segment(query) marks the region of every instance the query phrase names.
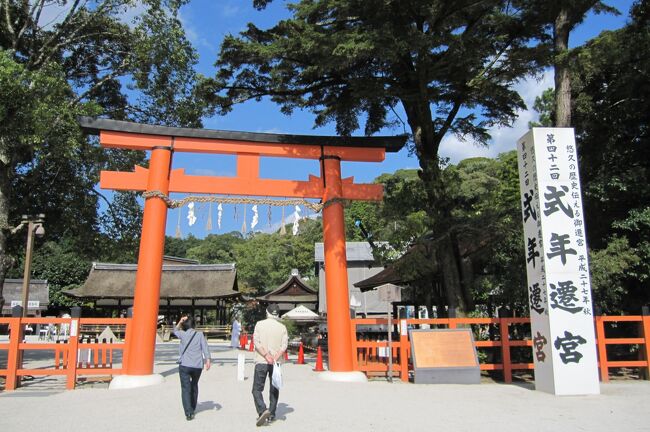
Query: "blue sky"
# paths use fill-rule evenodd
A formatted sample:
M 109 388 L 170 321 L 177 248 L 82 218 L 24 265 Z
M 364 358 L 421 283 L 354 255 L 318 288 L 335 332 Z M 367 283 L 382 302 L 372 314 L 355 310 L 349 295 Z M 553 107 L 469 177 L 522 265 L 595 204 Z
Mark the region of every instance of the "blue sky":
M 223 37 L 228 34 L 236 34 L 243 30 L 249 21 L 262 28 L 267 28 L 288 15 L 285 1 L 276 0 L 264 11 L 256 11 L 252 6 L 252 0 L 194 0 L 181 9 L 181 18 L 189 38 L 199 52 L 200 58 L 197 70 L 210 77 L 215 71 L 214 65 Z M 307 112 L 296 112 L 289 117 L 282 114 L 276 105 L 268 101 L 246 103 L 236 106 L 229 115 L 204 119 L 204 128 L 257 132 L 326 135 L 335 135 L 334 125 L 313 130 L 313 116 Z M 534 111 L 522 111 L 512 128 L 496 128 L 491 131 L 493 139 L 489 148 L 478 148 L 470 143 L 464 143 L 451 136 L 444 139 L 440 151 L 441 156 L 450 158 L 452 163 L 474 156 L 495 157 L 500 153 L 514 148 L 516 140 L 526 132 L 527 122 L 535 118 Z M 224 205 L 221 229 L 217 229 L 216 206 L 212 209 L 212 232 L 205 231 L 208 214 L 208 205 L 195 205 L 197 221 L 193 226 L 188 226 L 187 209 L 169 210 L 166 235 L 174 236 L 179 226 L 183 237 L 191 234 L 200 238 L 209 233 L 222 233 L 242 229 L 244 208 L 240 205 L 237 209 L 237 219 L 233 205 Z M 418 168 L 417 159 L 403 150 L 396 154 L 388 154 L 384 163 L 356 163 L 344 162 L 342 166 L 343 177 L 354 176 L 356 182 L 369 183 L 380 174 L 404 168 Z M 175 153 L 173 168 L 184 168 L 187 174 L 231 176 L 235 175 L 235 158 L 228 156 L 196 155 Z M 620 28 L 625 24 L 632 0 L 610 0 L 606 2 L 616 7 L 623 13 L 619 16 L 603 15 L 590 15 L 581 26 L 572 33 L 570 42 L 572 46 L 580 45 L 605 30 Z M 262 158 L 259 176 L 267 178 L 306 180 L 309 174 L 319 175 L 318 161 L 288 159 Z M 534 100 L 544 89 L 553 86 L 552 72 L 548 70 L 540 81 L 532 79 L 520 82 L 516 88 L 522 96 L 527 105 L 531 107 Z M 255 230 L 268 229 L 267 207 L 259 207 L 260 222 Z M 272 226 L 277 227 L 281 219 L 281 209 L 276 207 L 272 214 Z M 384 135 L 404 133 L 401 129 L 383 131 Z M 286 206 L 285 210 L 287 223 L 294 209 Z M 249 232 L 252 213 L 248 205 L 247 222 Z M 185 195 L 173 195 L 177 200 Z

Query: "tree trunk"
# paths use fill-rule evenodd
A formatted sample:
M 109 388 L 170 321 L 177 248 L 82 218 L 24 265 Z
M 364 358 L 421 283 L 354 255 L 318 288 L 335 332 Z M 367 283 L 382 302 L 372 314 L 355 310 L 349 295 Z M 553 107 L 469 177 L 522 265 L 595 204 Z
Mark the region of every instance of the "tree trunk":
M 423 284 L 425 289 L 424 298 L 424 303 L 427 311 L 427 315 L 429 318 L 433 318 L 433 293 L 435 289 L 435 281 L 429 281 L 427 287 L 427 284 Z
M 472 295 L 471 286 L 472 288 L 473 275 L 471 261 L 463 259 L 460 252 L 459 241 L 455 231 L 450 231 L 450 241 L 453 248 L 454 258 L 457 268 L 461 292 L 463 300 L 463 311 L 468 312 L 473 311 L 475 307 Z
M 566 6 L 561 8 L 554 22 L 554 48 L 555 60 L 554 68 L 556 117 L 555 122 L 555 127 L 571 127 L 571 85 L 568 56 L 568 48 L 569 36 L 572 24 L 569 19 L 569 14 Z
M 440 259 L 441 268 L 446 300 L 449 308 L 455 308 L 458 316 L 464 316 L 467 311 L 467 307 L 460 282 L 459 268 L 450 236 L 447 233 L 439 244 L 439 251 L 438 256 Z
M 442 318 L 447 317 L 447 313 L 445 309 L 445 305 L 446 301 L 444 299 L 443 295 L 438 295 L 436 298 L 436 318 Z M 440 294 L 444 294 L 444 287 L 442 286 L 442 282 L 436 282 L 436 285 Z
M 402 100 L 413 137 L 421 169 L 418 174 L 424 185 L 427 196 L 426 211 L 433 224 L 433 231 L 445 237 L 441 245 L 433 255 L 440 265 L 440 269 L 445 297 L 449 307 L 455 307 L 460 315 L 468 311 L 468 305 L 461 286 L 461 263 L 449 237 L 451 228 L 446 222 L 450 220 L 451 210 L 451 204 L 446 193 L 441 173 L 438 154 L 439 146 L 445 131 L 436 131 L 430 116 L 432 116 L 428 99 L 424 98 L 416 102 L 409 100 Z
M 11 267 L 12 261 L 11 257 L 7 255 L 7 235 L 9 231 L 9 199 L 11 170 L 10 170 L 12 155 L 7 152 L 7 147 L 0 138 L 0 315 L 4 306 L 5 300 L 3 296 L 3 288 L 7 270 Z

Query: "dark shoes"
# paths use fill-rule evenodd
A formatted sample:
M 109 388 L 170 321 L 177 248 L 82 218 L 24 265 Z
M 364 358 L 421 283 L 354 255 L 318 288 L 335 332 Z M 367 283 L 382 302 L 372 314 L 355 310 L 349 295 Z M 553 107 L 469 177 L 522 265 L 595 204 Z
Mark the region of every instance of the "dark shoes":
M 257 419 L 256 424 L 257 427 L 264 425 L 271 416 L 271 414 L 269 410 L 265 410 Z
M 186 416 L 186 420 L 189 421 L 193 420 L 195 416 L 194 414 L 189 414 L 191 415 Z

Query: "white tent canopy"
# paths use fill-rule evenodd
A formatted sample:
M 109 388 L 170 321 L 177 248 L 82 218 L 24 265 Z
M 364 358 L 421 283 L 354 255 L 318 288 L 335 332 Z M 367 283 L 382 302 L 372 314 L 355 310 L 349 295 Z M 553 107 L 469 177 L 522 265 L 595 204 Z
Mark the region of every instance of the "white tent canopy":
M 280 317 L 283 319 L 287 319 L 297 321 L 316 321 L 320 319 L 319 315 L 310 310 L 306 307 L 302 305 L 298 305 L 297 307 L 287 312 Z

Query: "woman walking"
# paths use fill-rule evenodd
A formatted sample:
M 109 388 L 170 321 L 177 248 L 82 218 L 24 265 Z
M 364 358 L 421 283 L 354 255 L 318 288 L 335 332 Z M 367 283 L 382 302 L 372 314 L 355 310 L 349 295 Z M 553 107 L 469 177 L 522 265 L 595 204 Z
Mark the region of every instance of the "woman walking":
M 186 418 L 189 421 L 194 419 L 195 412 L 198 398 L 198 384 L 204 365 L 207 372 L 211 368 L 210 356 L 206 340 L 202 332 L 199 332 L 194 329 L 194 321 L 192 317 L 183 316 L 174 328 L 173 333 L 180 341 L 179 351 L 180 355 L 178 360 L 181 389 L 182 402 Z

